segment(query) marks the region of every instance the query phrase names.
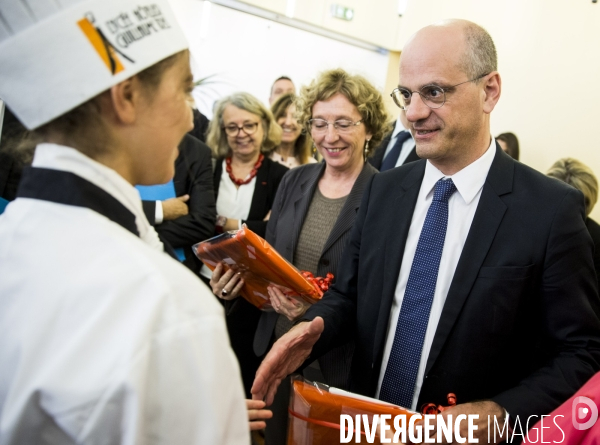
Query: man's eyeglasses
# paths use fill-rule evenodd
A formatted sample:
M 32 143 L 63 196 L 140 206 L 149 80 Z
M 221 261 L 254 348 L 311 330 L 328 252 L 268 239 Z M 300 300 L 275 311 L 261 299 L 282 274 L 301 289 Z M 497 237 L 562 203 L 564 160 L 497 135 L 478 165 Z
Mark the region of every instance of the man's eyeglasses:
M 235 124 L 231 124 L 224 127 L 223 128 L 226 134 L 231 137 L 235 137 L 239 134 L 240 130 L 241 130 L 248 135 L 254 134 L 257 130 L 259 123 L 252 123 L 248 122 L 239 127 Z
M 329 122 L 323 119 L 317 119 L 310 119 L 308 123 L 312 132 L 317 133 L 325 133 L 330 125 L 340 133 L 347 133 L 351 131 L 356 126 L 360 125 L 363 121 L 361 120 L 354 122 L 349 120 L 341 119 L 334 122 Z
M 441 87 L 437 85 L 427 85 L 423 87 L 418 91 L 411 91 L 405 88 L 398 88 L 394 89 L 390 96 L 391 96 L 397 106 L 405 111 L 410 105 L 413 93 L 418 93 L 421 97 L 424 103 L 429 107 L 433 109 L 441 108 L 444 104 L 446 100 L 446 92 L 456 87 L 466 83 L 476 81 L 488 75 L 490 73 L 487 73 L 449 87 Z

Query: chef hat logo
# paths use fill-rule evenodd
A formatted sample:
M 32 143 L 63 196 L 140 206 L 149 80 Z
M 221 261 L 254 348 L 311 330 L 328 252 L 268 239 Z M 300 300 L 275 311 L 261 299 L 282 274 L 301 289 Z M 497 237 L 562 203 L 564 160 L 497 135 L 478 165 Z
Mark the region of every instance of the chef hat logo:
M 123 65 L 119 58 L 119 55 L 131 62 L 134 63 L 132 59 L 127 56 L 110 42 L 100 28 L 95 26 L 95 19 L 92 13 L 87 13 L 84 19 L 77 22 L 78 25 L 102 60 L 113 75 L 117 74 L 125 70 Z
M 0 97 L 27 128 L 35 129 L 72 110 L 115 85 L 139 73 L 164 59 L 188 48 L 187 41 L 167 0 L 0 0 Z

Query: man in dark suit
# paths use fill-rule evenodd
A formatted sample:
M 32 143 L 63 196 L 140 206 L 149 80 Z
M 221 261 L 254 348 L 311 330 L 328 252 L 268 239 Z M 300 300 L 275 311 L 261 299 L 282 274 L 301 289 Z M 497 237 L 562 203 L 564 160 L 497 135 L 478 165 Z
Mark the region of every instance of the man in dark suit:
M 377 169 L 382 172 L 410 162 L 416 161 L 420 159 L 416 152 L 416 146 L 413 138 L 408 129 L 409 125 L 404 110 L 401 110 L 398 118 L 393 127 L 375 150 L 373 155 L 367 160 Z
M 185 256 L 183 263 L 194 272 L 198 274 L 202 264 L 192 251 L 192 245 L 209 238 L 214 235 L 216 214 L 216 208 L 213 187 L 211 152 L 207 145 L 187 133 L 178 147 L 179 153 L 175 163 L 175 174 L 173 180 L 176 197 L 163 201 L 142 201 L 144 212 L 150 223 L 154 225 L 162 241 L 167 243 L 174 249 L 182 248 Z
M 502 423 L 507 415 L 524 423 L 530 416 L 547 414 L 567 399 L 600 368 L 600 321 L 593 309 L 599 301 L 592 259 L 592 243 L 584 223 L 584 200 L 579 192 L 550 179 L 505 155 L 490 136 L 490 115 L 500 97 L 501 85 L 494 44 L 487 32 L 472 22 L 454 20 L 427 27 L 416 33 L 405 46 L 400 63 L 400 86 L 394 93 L 398 105 L 405 109 L 420 157 L 425 159 L 374 176 L 366 190 L 334 287 L 305 314 L 305 319 L 275 344 L 258 371 L 253 390 L 254 397 L 271 399 L 281 377 L 351 336 L 356 343 L 351 375 L 351 390 L 415 409 L 426 403 L 445 405 L 447 393 L 455 393 L 459 404 L 444 411 L 443 415 L 478 414 L 476 437 L 486 441 L 490 415 Z

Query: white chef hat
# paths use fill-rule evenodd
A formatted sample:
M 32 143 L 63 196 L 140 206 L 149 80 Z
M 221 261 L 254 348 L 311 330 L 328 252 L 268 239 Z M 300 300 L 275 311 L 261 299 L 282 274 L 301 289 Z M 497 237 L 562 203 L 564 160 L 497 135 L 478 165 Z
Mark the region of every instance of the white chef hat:
M 188 47 L 186 40 L 166 0 L 0 0 L 0 96 L 27 128 L 34 129 L 62 115 L 123 80 Z

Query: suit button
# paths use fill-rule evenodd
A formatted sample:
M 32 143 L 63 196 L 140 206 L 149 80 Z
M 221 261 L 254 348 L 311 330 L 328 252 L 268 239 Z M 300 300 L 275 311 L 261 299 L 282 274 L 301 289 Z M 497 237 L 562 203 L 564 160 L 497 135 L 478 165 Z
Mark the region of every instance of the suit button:
M 321 260 L 321 264 L 325 266 L 329 266 L 330 262 L 328 259 L 325 258 Z

